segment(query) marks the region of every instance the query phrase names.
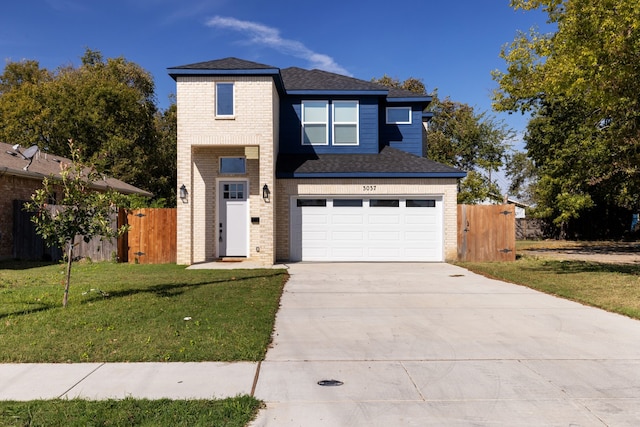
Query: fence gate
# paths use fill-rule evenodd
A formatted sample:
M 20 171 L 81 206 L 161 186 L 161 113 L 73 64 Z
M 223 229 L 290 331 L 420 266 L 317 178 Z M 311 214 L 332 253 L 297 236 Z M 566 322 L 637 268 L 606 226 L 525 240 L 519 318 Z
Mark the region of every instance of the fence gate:
M 474 262 L 495 261 L 515 261 L 515 205 L 458 205 L 458 260 Z
M 127 259 L 129 263 L 152 264 L 175 263 L 177 258 L 176 234 L 176 208 L 147 208 L 128 212 L 127 219 L 129 230 L 126 237 L 128 246 Z

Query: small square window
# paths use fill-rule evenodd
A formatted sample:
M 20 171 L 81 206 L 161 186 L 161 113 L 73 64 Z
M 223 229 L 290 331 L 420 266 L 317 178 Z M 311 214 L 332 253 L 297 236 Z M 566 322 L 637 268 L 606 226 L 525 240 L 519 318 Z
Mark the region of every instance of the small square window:
M 411 107 L 388 107 L 386 110 L 386 124 L 412 124 L 411 115 Z
M 221 157 L 220 160 L 220 174 L 246 174 L 246 161 L 244 157 Z

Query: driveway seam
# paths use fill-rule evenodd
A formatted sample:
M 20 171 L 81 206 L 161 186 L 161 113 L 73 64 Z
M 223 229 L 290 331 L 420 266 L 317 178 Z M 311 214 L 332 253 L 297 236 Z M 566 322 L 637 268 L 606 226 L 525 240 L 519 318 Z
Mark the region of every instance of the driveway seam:
M 425 397 L 422 393 L 418 386 L 408 371 L 406 367 L 402 361 L 398 361 L 407 375 L 413 386 L 423 402 L 427 402 Z

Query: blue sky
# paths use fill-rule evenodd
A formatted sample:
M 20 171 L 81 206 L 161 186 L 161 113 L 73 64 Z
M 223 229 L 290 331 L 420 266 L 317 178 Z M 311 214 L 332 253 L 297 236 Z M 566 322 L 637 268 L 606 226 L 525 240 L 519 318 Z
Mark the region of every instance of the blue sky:
M 270 0 L 23 0 L 4 3 L 0 21 L 0 57 L 5 61 L 38 60 L 41 66 L 52 69 L 65 64 L 77 64 L 86 47 L 102 52 L 104 58 L 121 56 L 142 66 L 154 76 L 159 107 L 166 108 L 169 94 L 175 93 L 175 84 L 165 71 L 169 67 L 233 56 L 282 68 L 293 66 L 324 69 L 366 80 L 386 74 L 401 80 L 411 77 L 422 78 L 429 92 L 437 88 L 440 96 L 469 104 L 481 111 L 491 110 L 490 94 L 496 86 L 489 73 L 495 69 L 504 69 L 505 64 L 499 57 L 500 47 L 514 39 L 517 30 L 528 30 L 531 26 L 545 27 L 545 15 L 533 12 L 512 11 L 507 0 L 424 0 L 398 3 L 378 0 Z M 518 132 L 524 130 L 527 120 L 519 115 L 497 117 Z

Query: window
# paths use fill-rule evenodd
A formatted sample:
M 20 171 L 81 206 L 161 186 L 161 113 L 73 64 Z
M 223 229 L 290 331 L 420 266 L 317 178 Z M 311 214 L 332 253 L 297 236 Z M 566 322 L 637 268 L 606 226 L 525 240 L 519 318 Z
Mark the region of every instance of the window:
M 246 162 L 244 157 L 220 157 L 220 174 L 246 174 Z
M 359 141 L 358 122 L 358 118 L 359 114 L 358 109 L 359 105 L 357 101 L 333 101 L 333 145 L 358 145 Z
M 223 184 L 223 199 L 228 200 L 244 200 L 244 183 L 232 183 L 228 184 Z
M 386 124 L 412 124 L 411 115 L 411 107 L 388 107 L 386 110 Z
M 432 199 L 407 199 L 406 202 L 406 207 L 426 207 L 431 208 L 436 206 L 436 201 Z
M 333 206 L 336 207 L 362 207 L 363 205 L 363 200 L 361 199 L 334 199 L 333 202 Z
M 302 137 L 303 145 L 328 145 L 328 101 L 302 101 Z
M 216 83 L 216 117 L 234 117 L 234 83 Z
M 297 207 L 311 206 L 322 207 L 326 207 L 326 199 L 297 199 Z
M 371 199 L 370 202 L 370 207 L 399 207 L 399 200 L 397 199 Z

